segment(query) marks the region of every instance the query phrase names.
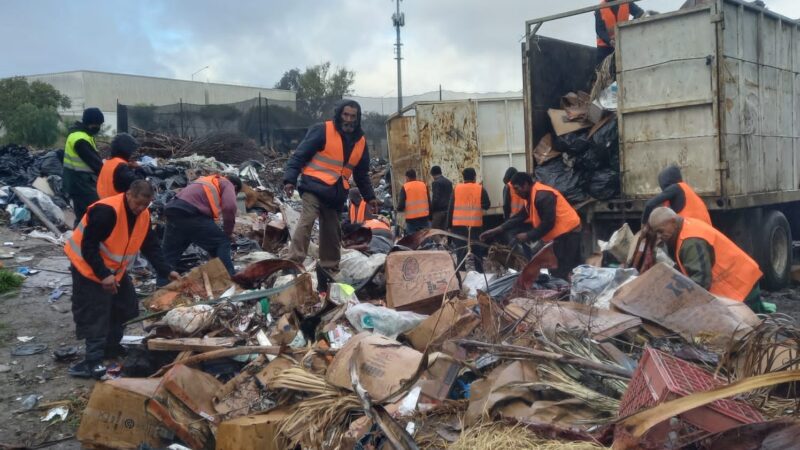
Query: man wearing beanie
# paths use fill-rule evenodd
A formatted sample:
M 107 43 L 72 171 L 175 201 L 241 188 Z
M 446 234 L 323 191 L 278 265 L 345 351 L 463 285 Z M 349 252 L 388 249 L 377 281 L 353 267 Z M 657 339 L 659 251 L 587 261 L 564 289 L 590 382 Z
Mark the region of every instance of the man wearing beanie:
M 79 224 L 89 205 L 99 200 L 96 188 L 97 178 L 103 166 L 103 162 L 99 155 L 94 139 L 104 121 L 104 116 L 98 108 L 86 108 L 83 113 L 82 120 L 71 127 L 65 144 L 63 180 L 63 190 L 72 200 L 75 217 L 75 227 Z
M 118 133 L 111 142 L 111 158 L 104 161 L 103 165 L 97 180 L 97 192 L 100 199 L 103 199 L 127 191 L 132 182 L 138 179 L 143 179 L 144 177 L 137 173 L 138 163 L 129 161 L 133 154 L 139 147 L 138 141 L 130 135 L 126 133 Z

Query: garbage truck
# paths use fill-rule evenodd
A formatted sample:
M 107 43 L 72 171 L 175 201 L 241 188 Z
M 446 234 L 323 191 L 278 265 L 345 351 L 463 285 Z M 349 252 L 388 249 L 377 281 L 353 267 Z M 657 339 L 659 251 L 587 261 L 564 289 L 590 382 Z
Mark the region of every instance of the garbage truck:
M 678 164 L 686 182 L 696 190 L 710 210 L 713 224 L 756 259 L 764 272 L 763 287 L 777 289 L 789 284 L 794 236 L 800 236 L 800 30 L 798 22 L 751 3 L 734 0 L 714 0 L 675 11 L 618 23 L 615 53 L 619 150 L 620 195 L 607 200 L 590 202 L 581 207 L 587 244 L 608 236 L 625 221 L 637 226 L 645 201 L 660 192 L 657 174 L 668 165 Z M 553 128 L 547 110 L 558 107 L 562 94 L 590 89 L 595 72 L 595 47 L 541 36 L 537 32 L 548 22 L 580 13 L 591 13 L 597 7 L 589 7 L 526 22 L 522 53 L 526 167 L 533 172 L 536 165 L 531 150 Z

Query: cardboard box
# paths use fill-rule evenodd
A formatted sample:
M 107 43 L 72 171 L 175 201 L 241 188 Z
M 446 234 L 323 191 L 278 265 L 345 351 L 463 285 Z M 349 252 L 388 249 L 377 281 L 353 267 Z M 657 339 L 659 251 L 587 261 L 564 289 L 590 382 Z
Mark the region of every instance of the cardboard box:
M 431 315 L 417 326 L 405 334 L 414 348 L 420 351 L 424 351 L 429 342 L 432 347 L 437 347 L 447 340 L 462 338 L 470 334 L 481 322 L 480 317 L 470 309 L 477 305 L 477 300 L 464 300 L 454 299 L 444 303 L 441 308 Z
M 428 356 L 429 366 L 416 385 L 420 387 L 422 396 L 421 403 L 428 403 L 432 400 L 441 402 L 446 399 L 461 369 L 461 364 L 457 361 L 441 353 L 433 353 Z
M 281 450 L 289 448 L 288 443 L 278 435 L 279 424 L 292 412 L 287 408 L 277 408 L 263 414 L 243 416 L 223 422 L 219 426 L 216 438 L 216 450 Z
M 583 129 L 591 127 L 592 123 L 585 121 L 569 121 L 567 112 L 561 109 L 548 109 L 548 115 L 550 119 L 556 135 L 560 136 Z
M 164 445 L 159 437 L 162 433 L 159 421 L 146 412 L 146 402 L 153 397 L 161 381 L 159 378 L 147 379 L 121 378 L 96 384 L 83 414 L 76 438 L 84 447 L 91 448 L 100 447 L 122 449 L 137 449 L 141 443 L 159 449 Z
M 403 251 L 390 253 L 386 258 L 386 274 L 387 306 L 399 310 L 412 310 L 419 313 L 431 313 L 440 307 L 442 298 L 446 292 L 458 292 L 458 283 L 454 276 L 455 270 L 453 259 L 449 252 L 443 251 Z
M 359 377 L 361 384 L 376 402 L 384 400 L 400 388 L 403 381 L 412 378 L 419 366 L 422 357 L 421 353 L 396 341 L 383 336 L 367 332 L 353 336 L 337 354 L 328 369 L 326 376 L 329 383 L 352 391 L 352 383 L 350 373 L 350 362 L 354 356 L 355 349 L 360 345 L 361 349 L 360 356 L 356 362 L 359 372 Z

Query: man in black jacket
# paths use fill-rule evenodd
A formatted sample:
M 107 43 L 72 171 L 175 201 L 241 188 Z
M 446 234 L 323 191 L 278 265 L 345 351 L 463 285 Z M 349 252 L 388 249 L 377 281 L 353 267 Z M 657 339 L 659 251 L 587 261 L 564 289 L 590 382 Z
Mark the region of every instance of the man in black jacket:
M 75 215 L 75 227 L 80 222 L 88 206 L 99 199 L 96 189 L 97 177 L 103 165 L 103 161 L 98 152 L 94 139 L 104 122 L 104 114 L 97 108 L 87 108 L 83 113 L 81 121 L 74 124 L 70 129 L 65 145 L 63 180 L 63 190 L 71 198 Z
M 352 175 L 364 199 L 369 202 L 374 212 L 378 206 L 369 176 L 369 154 L 361 124 L 361 109 L 357 101 L 345 100 L 336 105 L 333 120 L 312 126 L 287 163 L 284 173 L 284 190 L 287 197 L 292 197 L 299 175 L 301 180 L 297 188 L 302 198 L 303 210 L 292 239 L 288 258 L 300 264 L 305 259 L 315 220 L 319 217 L 319 255 L 321 268 L 337 272 L 340 259 L 341 233 L 339 215 L 350 189 L 348 178 Z
M 449 228 L 449 218 L 450 202 L 453 191 L 453 186 L 451 181 L 442 175 L 442 171 L 440 166 L 432 166 L 430 172 L 433 179 L 431 186 L 431 216 L 432 222 L 431 226 L 436 229 L 445 230 Z

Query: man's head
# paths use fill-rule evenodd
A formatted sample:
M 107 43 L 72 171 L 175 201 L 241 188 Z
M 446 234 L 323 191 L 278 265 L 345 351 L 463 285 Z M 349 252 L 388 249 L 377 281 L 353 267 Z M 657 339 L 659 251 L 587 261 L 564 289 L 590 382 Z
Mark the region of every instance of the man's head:
M 235 188 L 235 192 L 238 193 L 241 191 L 242 187 L 242 182 L 240 178 L 238 176 L 234 175 L 226 175 L 227 180 L 231 182 Z
M 334 122 L 341 131 L 345 133 L 353 133 L 360 130 L 361 108 L 357 102 L 352 100 L 345 100 L 336 105 L 334 115 Z
M 128 205 L 132 212 L 136 215 L 138 215 L 144 211 L 149 205 L 151 203 L 154 196 L 154 190 L 148 181 L 144 180 L 135 180 L 130 186 L 125 194 Z
M 662 170 L 659 174 L 658 177 L 659 184 L 661 189 L 664 190 L 670 186 L 678 183 L 683 181 L 682 175 L 681 171 L 679 167 L 675 165 L 671 165 Z
M 348 195 L 348 199 L 349 199 L 351 203 L 359 203 L 362 199 L 362 197 L 358 188 L 354 187 L 349 190 Z
M 462 172 L 463 180 L 466 182 L 475 182 L 476 180 L 477 175 L 475 169 L 471 168 L 465 168 Z
M 88 133 L 92 135 L 97 134 L 100 130 L 101 125 L 104 123 L 104 116 L 100 109 L 95 107 L 84 109 L 82 117 L 82 123 L 85 127 Z
M 130 160 L 134 152 L 138 149 L 139 145 L 137 140 L 127 133 L 118 133 L 111 142 L 111 157 L 119 157 L 125 159 L 126 161 Z
M 650 228 L 654 231 L 660 240 L 673 249 L 676 241 L 684 219 L 679 216 L 671 209 L 667 207 L 658 207 L 653 210 L 649 217 L 648 224 Z
M 518 173 L 517 169 L 514 167 L 509 167 L 506 171 L 503 178 L 503 182 L 504 184 L 510 182 L 512 177 L 517 173 Z
M 528 173 L 524 172 L 516 172 L 510 179 L 512 187 L 518 196 L 523 198 L 529 200 L 531 189 L 534 183 L 533 179 Z
M 430 172 L 431 176 L 435 176 L 434 177 L 443 175 L 442 174 L 442 171 L 440 166 L 436 165 L 438 166 L 435 166 L 431 167 Z
M 408 169 L 405 173 L 406 180 L 409 181 L 415 181 L 417 177 L 416 172 L 414 169 Z

